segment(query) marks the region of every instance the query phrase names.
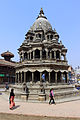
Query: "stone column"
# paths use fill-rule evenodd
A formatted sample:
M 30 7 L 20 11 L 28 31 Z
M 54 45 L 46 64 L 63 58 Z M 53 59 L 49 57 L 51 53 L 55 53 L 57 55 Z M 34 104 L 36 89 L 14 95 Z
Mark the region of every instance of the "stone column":
M 21 61 L 21 54 L 20 56 L 20 63 Z
M 24 53 L 22 53 L 22 61 L 24 61 Z
M 34 72 L 32 72 L 32 84 L 34 81 Z
M 57 72 L 55 72 L 55 83 L 57 83 Z
M 50 59 L 52 59 L 52 51 L 50 51 Z
M 42 60 L 42 50 L 40 50 L 40 60 Z
M 46 52 L 46 57 L 48 60 L 48 49 Z
M 42 76 L 42 72 L 40 72 L 40 82 L 42 82 L 42 78 L 41 80 Z
M 24 81 L 26 84 L 26 72 L 24 72 Z
M 27 53 L 27 58 L 29 61 L 29 53 Z
M 49 36 L 49 41 L 50 39 L 50 34 Z
M 18 74 L 18 84 L 19 82 L 19 72 Z
M 66 55 L 64 55 L 64 61 L 66 61 Z
M 16 73 L 15 76 L 15 83 L 18 83 L 18 73 Z
M 61 60 L 61 53 L 59 53 L 60 57 L 59 59 Z
M 31 51 L 30 53 L 30 61 L 31 59 Z
M 22 82 L 22 72 L 20 73 L 21 75 L 21 84 Z
M 17 80 L 17 73 L 15 73 L 15 84 Z
M 56 51 L 54 51 L 54 59 L 56 59 Z
M 33 61 L 35 58 L 35 51 L 33 51 Z
M 30 51 L 29 53 L 29 61 L 30 59 Z
M 69 77 L 67 72 L 67 83 L 69 83 Z
M 50 71 L 49 74 L 49 83 L 51 82 L 50 78 L 51 80 L 50 75 Z
M 65 82 L 63 80 L 63 73 L 61 73 L 61 83 Z

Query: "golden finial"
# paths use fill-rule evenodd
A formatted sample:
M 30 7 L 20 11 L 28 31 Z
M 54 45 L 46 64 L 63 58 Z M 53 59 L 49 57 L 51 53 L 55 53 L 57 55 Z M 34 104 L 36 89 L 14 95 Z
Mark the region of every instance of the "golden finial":
M 43 9 L 41 7 L 40 14 L 44 14 Z

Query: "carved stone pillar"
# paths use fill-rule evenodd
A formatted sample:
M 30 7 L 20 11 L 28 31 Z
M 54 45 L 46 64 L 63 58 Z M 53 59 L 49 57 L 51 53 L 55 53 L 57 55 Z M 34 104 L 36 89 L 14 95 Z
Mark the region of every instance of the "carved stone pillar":
M 61 73 L 61 83 L 65 82 L 63 80 L 63 73 Z
M 67 83 L 69 83 L 69 76 L 67 72 Z
M 61 60 L 61 53 L 59 53 L 60 57 L 59 59 Z
M 22 72 L 20 73 L 21 75 L 21 84 L 22 82 Z
M 52 59 L 52 51 L 50 51 L 50 59 Z
M 48 49 L 46 52 L 46 57 L 48 60 Z
M 54 51 L 54 59 L 56 59 L 56 51 Z
M 16 73 L 15 76 L 15 83 L 18 83 L 18 73 Z
M 64 61 L 66 61 L 66 55 L 64 55 Z
M 31 59 L 31 51 L 30 53 L 30 61 Z
M 32 72 L 32 84 L 34 81 L 34 72 Z
M 40 50 L 40 60 L 42 60 L 42 50 Z
M 49 83 L 51 82 L 50 78 L 51 80 L 50 75 L 50 71 L 49 74 Z
M 42 82 L 42 72 L 40 72 L 40 82 Z
M 49 41 L 50 39 L 50 34 L 49 36 Z
M 24 61 L 24 53 L 22 53 L 22 61 Z
M 27 58 L 29 61 L 29 53 L 27 53 Z
M 57 83 L 57 72 L 55 72 L 55 83 Z
M 19 82 L 19 72 L 18 74 L 18 84 Z
M 21 54 L 20 56 L 20 63 L 21 61 Z
M 24 82 L 26 82 L 26 72 L 24 72 Z
M 33 51 L 33 61 L 35 58 L 35 51 Z

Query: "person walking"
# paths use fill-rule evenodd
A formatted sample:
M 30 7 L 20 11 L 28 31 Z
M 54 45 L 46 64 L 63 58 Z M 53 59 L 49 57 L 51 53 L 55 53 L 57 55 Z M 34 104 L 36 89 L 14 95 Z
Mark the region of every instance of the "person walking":
M 9 108 L 12 109 L 13 109 L 13 106 L 15 106 L 14 99 L 15 94 L 14 93 L 14 89 L 11 89 L 9 100 L 10 105 Z
M 49 95 L 50 99 L 49 104 L 56 104 L 54 100 L 54 97 L 53 88 L 50 89 L 50 94 Z

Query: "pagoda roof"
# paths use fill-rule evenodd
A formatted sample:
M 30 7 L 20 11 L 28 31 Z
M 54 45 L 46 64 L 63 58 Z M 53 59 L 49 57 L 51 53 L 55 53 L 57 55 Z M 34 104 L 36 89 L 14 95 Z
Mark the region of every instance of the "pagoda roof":
M 12 57 L 10 58 L 14 57 L 14 53 L 13 55 L 12 53 L 8 51 L 1 54 L 2 57 Z

